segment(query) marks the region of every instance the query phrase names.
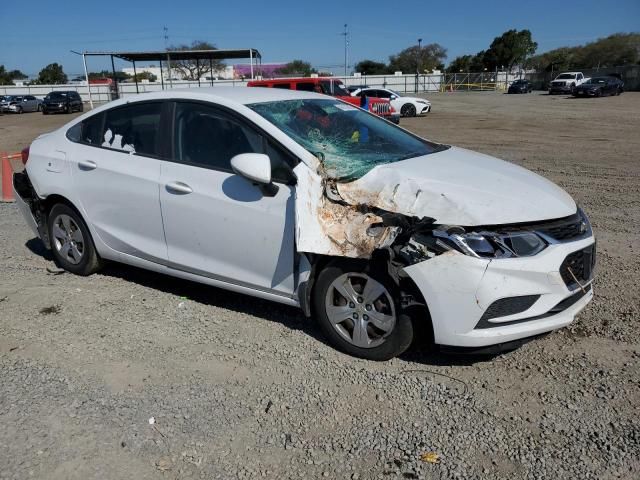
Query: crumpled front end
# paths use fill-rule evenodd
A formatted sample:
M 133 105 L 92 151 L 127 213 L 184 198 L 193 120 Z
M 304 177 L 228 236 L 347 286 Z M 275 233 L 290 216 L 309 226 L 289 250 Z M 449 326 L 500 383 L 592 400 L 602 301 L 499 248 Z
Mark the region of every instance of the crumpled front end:
M 419 213 L 430 211 L 440 212 L 449 218 L 467 219 L 474 208 L 447 196 L 421 189 L 419 183 L 411 179 L 397 182 L 393 176 L 384 183 L 381 172 L 390 171 L 384 168 L 369 177 L 369 189 L 364 182 L 338 183 L 304 166 L 297 166 L 298 182 L 296 202 L 296 238 L 298 251 L 337 257 L 362 258 L 384 263 L 384 269 L 400 286 L 402 307 L 423 306 L 431 319 L 435 343 L 461 347 L 482 347 L 531 337 L 569 324 L 575 316 L 593 297 L 591 286 L 595 262 L 595 241 L 587 218 L 581 210 L 563 218 L 531 222 L 491 225 L 446 224 Z M 407 289 L 408 282 L 415 287 Z

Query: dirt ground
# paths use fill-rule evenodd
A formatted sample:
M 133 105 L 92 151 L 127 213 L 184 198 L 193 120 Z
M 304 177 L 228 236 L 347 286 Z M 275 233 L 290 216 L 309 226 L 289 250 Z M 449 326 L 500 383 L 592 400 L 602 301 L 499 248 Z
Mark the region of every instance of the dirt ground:
M 491 358 L 443 356 L 419 348 L 389 362 L 377 363 L 350 358 L 327 346 L 315 325 L 291 308 L 118 265 L 87 278 L 57 273 L 50 256 L 28 229 L 13 204 L 0 205 L 0 479 L 46 478 L 51 479 L 315 478 L 536 479 L 549 478 L 640 479 L 640 286 L 640 93 L 628 92 L 617 98 L 578 99 L 540 94 L 457 93 L 428 95 L 434 111 L 423 118 L 403 119 L 401 125 L 427 138 L 472 149 L 518 163 L 565 187 L 590 216 L 599 243 L 595 298 L 570 327 L 535 340 L 513 352 Z M 71 119 L 64 115 L 0 115 L 0 151 L 19 151 L 35 137 Z

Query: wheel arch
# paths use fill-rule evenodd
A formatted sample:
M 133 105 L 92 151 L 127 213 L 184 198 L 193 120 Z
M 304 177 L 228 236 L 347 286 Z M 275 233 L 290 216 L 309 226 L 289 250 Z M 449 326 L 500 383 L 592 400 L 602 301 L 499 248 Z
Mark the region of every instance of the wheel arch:
M 338 257 L 322 255 L 315 255 L 310 259 L 311 271 L 309 278 L 304 287 L 304 292 L 300 291 L 300 303 L 306 317 L 311 317 L 313 309 L 313 293 L 319 273 L 330 265 L 349 262 L 358 263 L 364 265 L 369 264 L 370 268 L 383 274 L 390 278 L 397 287 L 398 301 L 397 307 L 400 314 L 404 313 L 410 317 L 417 333 L 414 341 L 427 340 L 428 344 L 434 342 L 434 334 L 432 320 L 428 305 L 422 293 L 413 279 L 403 271 L 402 267 L 391 261 L 389 253 L 385 250 L 375 251 L 371 259 L 355 259 L 344 257 Z

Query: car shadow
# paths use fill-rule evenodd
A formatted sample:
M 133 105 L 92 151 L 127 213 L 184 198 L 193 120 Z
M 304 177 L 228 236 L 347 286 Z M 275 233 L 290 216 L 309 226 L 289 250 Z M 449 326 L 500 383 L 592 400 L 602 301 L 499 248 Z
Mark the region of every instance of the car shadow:
M 299 331 L 330 348 L 334 348 L 328 342 L 315 321 L 311 318 L 306 318 L 298 308 L 199 283 L 136 267 L 109 261 L 98 274 L 122 280 L 173 295 L 179 298 L 183 297 L 206 306 L 211 306 L 257 317 L 280 324 L 292 330 Z M 438 347 L 433 345 L 426 334 L 420 333 L 408 350 L 399 357 L 403 361 L 428 366 L 469 366 L 477 363 L 488 362 L 506 352 L 491 354 L 452 353 L 439 351 Z M 24 244 L 31 252 L 49 261 L 55 262 L 54 257 L 39 238 L 32 238 Z
M 37 238 L 32 238 L 25 243 L 25 246 L 33 253 L 43 258 L 48 261 L 55 261 L 51 251 L 47 249 L 41 239 Z

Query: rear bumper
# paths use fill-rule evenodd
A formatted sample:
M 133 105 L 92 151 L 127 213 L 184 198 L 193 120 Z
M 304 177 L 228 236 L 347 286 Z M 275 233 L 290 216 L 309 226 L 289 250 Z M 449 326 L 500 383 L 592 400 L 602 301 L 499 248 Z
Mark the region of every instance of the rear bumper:
M 13 189 L 15 202 L 21 214 L 32 231 L 37 237 L 41 238 L 41 237 L 36 220 L 27 201 L 23 196 L 26 197 L 23 186 L 18 186 L 20 181 L 19 175 L 24 175 L 23 180 L 29 181 L 25 173 L 17 173 L 13 175 Z
M 567 286 L 560 272 L 562 264 L 568 256 L 593 245 L 595 241 L 592 236 L 579 241 L 551 245 L 537 255 L 525 258 L 495 259 L 491 260 L 467 256 L 456 252 L 449 252 L 404 269 L 420 290 L 428 306 L 433 326 L 435 343 L 442 345 L 477 348 L 519 340 L 545 333 L 569 325 L 574 318 L 593 298 L 591 279 L 583 283 L 584 291 L 577 285 Z M 498 315 L 484 315 L 491 305 L 500 300 L 521 297 L 532 299 L 531 303 L 511 314 L 505 312 Z

